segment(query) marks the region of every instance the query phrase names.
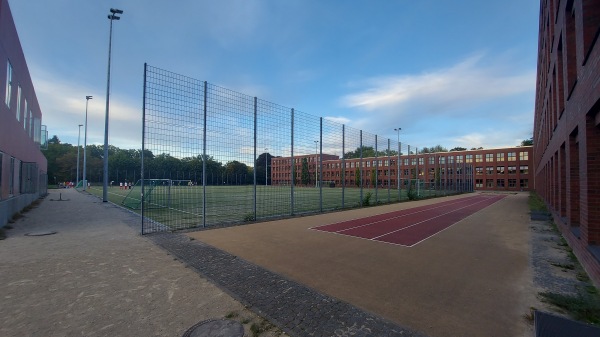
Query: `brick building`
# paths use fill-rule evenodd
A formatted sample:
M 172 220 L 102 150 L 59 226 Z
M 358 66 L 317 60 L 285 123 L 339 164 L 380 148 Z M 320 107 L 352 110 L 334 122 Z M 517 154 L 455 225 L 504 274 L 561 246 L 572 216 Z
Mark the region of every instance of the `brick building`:
M 363 186 L 369 187 L 375 179 L 371 178 L 375 175 L 378 186 L 387 187 L 397 187 L 399 168 L 401 185 L 406 185 L 410 179 L 418 179 L 427 187 L 460 185 L 465 179 L 472 179 L 476 190 L 511 191 L 530 190 L 533 186 L 532 174 L 533 170 L 532 146 L 511 148 L 472 150 L 405 155 L 401 155 L 399 164 L 397 156 L 343 159 L 333 155 L 323 154 L 321 172 L 321 178 L 324 183 L 350 187 L 356 187 L 357 170 L 362 173 Z M 271 180 L 274 185 L 291 185 L 291 157 L 278 157 L 271 160 Z M 321 167 L 318 163 L 319 155 L 294 156 L 296 185 L 301 183 L 302 163 L 304 158 L 308 163 L 308 169 L 312 184 L 319 175 L 317 169 Z M 461 170 L 464 165 L 467 169 Z
M 600 284 L 600 57 L 598 37 L 600 33 L 600 0 L 542 0 L 540 8 L 539 43 L 534 132 L 536 191 L 543 198 L 568 242 L 596 284 Z
M 47 176 L 47 163 L 46 159 L 40 150 L 42 131 L 42 115 L 9 6 L 7 0 L 0 0 L 0 83 L 4 84 L 0 91 L 2 98 L 0 105 L 0 227 L 4 226 L 12 215 L 21 210 L 46 192 Z

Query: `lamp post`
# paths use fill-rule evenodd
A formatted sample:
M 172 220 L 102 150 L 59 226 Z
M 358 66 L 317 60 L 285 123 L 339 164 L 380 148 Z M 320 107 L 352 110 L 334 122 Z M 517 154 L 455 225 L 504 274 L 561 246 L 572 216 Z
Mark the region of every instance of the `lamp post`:
M 401 130 L 401 128 L 395 128 L 394 131 L 397 131 L 398 154 L 397 165 L 397 183 L 398 193 L 399 201 L 401 196 L 400 193 L 400 156 L 401 148 L 399 135 Z
M 76 184 L 75 186 L 77 187 L 79 182 L 79 174 L 80 156 L 80 137 L 82 124 L 79 124 L 78 127 L 78 140 L 77 153 L 77 157 Z
M 318 181 L 318 159 L 317 154 L 318 156 L 317 149 L 317 148 L 319 141 L 314 141 L 315 143 L 315 187 L 317 187 Z
M 267 155 L 268 148 L 265 148 L 265 186 L 268 186 L 268 163 L 267 159 L 268 157 L 268 153 Z
M 87 125 L 88 107 L 88 103 L 91 98 L 92 100 L 92 96 L 86 96 L 86 105 L 84 133 L 84 139 L 83 160 L 83 190 L 84 192 L 87 188 L 87 177 L 86 175 L 87 171 L 86 167 L 87 167 L 86 159 L 87 145 Z
M 108 138 L 109 116 L 109 106 L 110 84 L 111 51 L 112 45 L 112 26 L 113 20 L 120 20 L 120 17 L 116 15 L 124 13 L 122 10 L 110 8 L 111 14 L 107 16 L 110 21 L 109 39 L 108 62 L 107 81 L 106 104 L 105 122 L 104 143 L 103 173 L 103 202 L 108 202 Z

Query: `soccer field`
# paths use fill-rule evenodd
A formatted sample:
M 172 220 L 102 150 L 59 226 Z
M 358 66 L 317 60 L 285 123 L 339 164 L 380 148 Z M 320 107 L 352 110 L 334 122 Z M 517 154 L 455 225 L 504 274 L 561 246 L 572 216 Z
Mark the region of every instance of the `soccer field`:
M 165 229 L 182 229 L 203 226 L 205 220 L 206 226 L 211 226 L 288 216 L 347 208 L 361 207 L 361 192 L 360 188 L 336 188 L 294 187 L 292 210 L 292 189 L 288 186 L 256 186 L 256 218 L 254 214 L 254 188 L 251 184 L 243 186 L 206 186 L 206 212 L 203 214 L 203 186 L 157 186 L 152 189 L 146 188 L 144 212 L 145 217 L 150 220 L 148 225 L 156 230 L 161 226 Z M 133 211 L 141 214 L 141 192 L 139 188 L 127 189 L 111 187 L 108 192 L 108 200 L 118 205 L 126 204 Z M 399 201 L 398 190 L 385 188 L 371 189 L 363 188 L 362 193 L 363 206 L 372 205 Z M 420 198 L 439 195 L 443 195 L 444 191 L 437 191 L 424 189 L 420 191 Z M 102 196 L 102 186 L 93 186 L 88 190 L 91 194 Z M 400 200 L 408 200 L 407 189 L 402 189 Z M 320 194 L 322 190 L 322 208 Z

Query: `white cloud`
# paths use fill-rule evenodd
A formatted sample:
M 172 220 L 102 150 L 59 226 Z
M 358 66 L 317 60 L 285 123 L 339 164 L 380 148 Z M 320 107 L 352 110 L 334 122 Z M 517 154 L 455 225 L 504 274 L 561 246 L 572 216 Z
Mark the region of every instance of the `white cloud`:
M 478 102 L 482 102 L 501 98 L 530 91 L 535 88 L 535 71 L 516 73 L 507 72 L 508 66 L 500 65 L 485 67 L 481 63 L 482 55 L 470 57 L 454 66 L 447 68 L 415 75 L 395 75 L 368 79 L 359 84 L 367 89 L 343 97 L 341 101 L 344 106 L 368 111 L 389 112 L 406 112 L 411 108 L 418 107 L 419 111 L 439 113 L 458 108 L 469 107 Z

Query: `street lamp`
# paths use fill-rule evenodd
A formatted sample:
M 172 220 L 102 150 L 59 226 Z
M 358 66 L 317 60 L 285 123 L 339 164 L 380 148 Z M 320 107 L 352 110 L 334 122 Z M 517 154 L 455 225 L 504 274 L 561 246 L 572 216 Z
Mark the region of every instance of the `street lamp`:
M 80 137 L 82 124 L 79 124 L 78 127 L 78 137 L 77 156 L 77 166 L 76 185 L 75 185 L 77 188 L 79 181 L 79 174 L 80 156 Z
M 397 165 L 397 183 L 398 193 L 399 201 L 401 196 L 400 193 L 400 156 L 401 148 L 399 135 L 401 130 L 401 128 L 395 128 L 394 131 L 397 131 L 398 154 Z
M 317 150 L 317 146 L 319 142 L 315 140 L 315 159 L 315 187 L 317 187 L 318 181 L 318 169 L 317 165 L 318 163 Z
M 92 100 L 92 96 L 86 96 L 86 105 L 85 120 L 84 135 L 84 139 L 83 160 L 83 190 L 84 192 L 87 188 L 87 177 L 86 175 L 87 171 L 86 167 L 87 167 L 86 159 L 87 145 L 87 125 L 88 107 L 88 103 L 91 98 Z
M 105 122 L 104 143 L 103 173 L 103 202 L 108 202 L 108 138 L 109 116 L 109 106 L 110 84 L 111 51 L 112 43 L 112 26 L 113 20 L 120 20 L 120 17 L 116 14 L 123 14 L 122 10 L 110 8 L 111 14 L 107 16 L 110 21 L 109 39 L 108 62 L 107 81 L 106 104 Z
M 265 148 L 265 186 L 268 186 L 268 163 L 267 159 L 268 157 L 268 153 L 267 155 L 268 148 Z

